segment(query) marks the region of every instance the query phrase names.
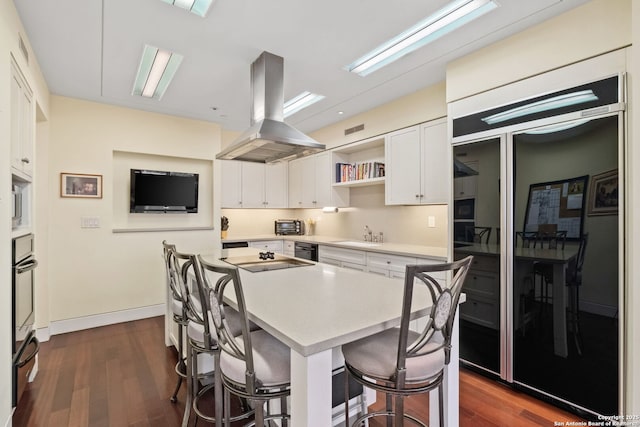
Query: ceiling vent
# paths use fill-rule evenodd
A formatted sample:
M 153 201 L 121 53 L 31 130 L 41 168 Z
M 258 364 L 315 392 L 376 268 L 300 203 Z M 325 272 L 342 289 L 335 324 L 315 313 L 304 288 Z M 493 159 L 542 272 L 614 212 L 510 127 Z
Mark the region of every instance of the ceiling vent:
M 346 128 L 344 132 L 345 136 L 358 132 L 364 130 L 364 124 L 361 124 L 347 129 Z

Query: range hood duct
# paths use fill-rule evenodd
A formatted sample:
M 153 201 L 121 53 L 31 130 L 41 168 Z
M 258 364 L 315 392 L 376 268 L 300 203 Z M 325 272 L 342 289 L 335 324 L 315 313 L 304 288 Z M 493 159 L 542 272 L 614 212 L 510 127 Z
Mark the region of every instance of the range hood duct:
M 229 160 L 236 160 L 261 163 L 271 163 L 286 161 L 305 156 L 324 150 L 325 146 L 319 143 L 293 127 L 284 122 L 283 106 L 284 102 L 283 75 L 283 58 L 264 51 L 253 63 L 251 67 L 251 92 L 252 96 L 251 115 L 251 126 L 236 140 L 227 148 L 216 155 L 216 159 Z

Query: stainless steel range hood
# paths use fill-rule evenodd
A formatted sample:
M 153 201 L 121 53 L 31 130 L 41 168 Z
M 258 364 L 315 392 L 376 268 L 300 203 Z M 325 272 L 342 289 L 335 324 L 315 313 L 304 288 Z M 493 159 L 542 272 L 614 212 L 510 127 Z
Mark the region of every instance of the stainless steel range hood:
M 284 122 L 283 111 L 284 98 L 283 79 L 283 58 L 264 51 L 254 62 L 251 67 L 251 90 L 252 94 L 251 117 L 251 126 L 235 141 L 228 147 L 216 155 L 216 159 L 229 160 L 237 160 L 262 163 L 271 163 L 290 160 L 308 155 L 324 150 L 326 147 Z

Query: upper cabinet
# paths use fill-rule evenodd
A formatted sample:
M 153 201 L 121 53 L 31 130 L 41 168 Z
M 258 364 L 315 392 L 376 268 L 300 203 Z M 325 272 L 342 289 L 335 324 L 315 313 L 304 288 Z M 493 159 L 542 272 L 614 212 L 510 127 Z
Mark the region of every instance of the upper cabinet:
M 321 208 L 327 206 L 337 206 L 339 207 L 348 206 L 349 202 L 349 197 L 348 188 L 333 188 L 334 168 L 332 159 L 333 154 L 330 150 L 321 153 L 295 160 L 289 162 L 289 208 Z
M 222 161 L 222 208 L 287 208 L 287 163 L 268 164 L 234 161 Z
M 449 194 L 450 171 L 447 153 L 448 149 L 446 119 L 440 119 L 392 132 L 386 136 L 385 146 L 386 172 L 385 196 L 386 204 L 392 205 L 443 204 L 448 202 Z
M 10 115 L 11 137 L 11 163 L 12 173 L 17 176 L 26 181 L 31 181 L 33 173 L 34 147 L 34 138 L 35 114 L 33 104 L 31 91 L 18 67 L 11 60 Z
M 458 177 L 454 178 L 454 199 L 467 199 L 476 197 L 477 189 L 477 175 L 468 175 L 470 176 Z M 473 161 L 471 162 L 464 162 L 466 166 L 478 172 L 478 161 Z

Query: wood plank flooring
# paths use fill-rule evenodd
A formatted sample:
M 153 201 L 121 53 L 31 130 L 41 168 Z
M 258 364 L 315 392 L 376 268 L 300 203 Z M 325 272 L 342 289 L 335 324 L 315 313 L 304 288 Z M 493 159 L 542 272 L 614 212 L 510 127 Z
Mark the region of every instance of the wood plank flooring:
M 176 382 L 174 368 L 177 356 L 175 350 L 164 346 L 164 317 L 146 319 L 55 336 L 41 346 L 39 357 L 39 372 L 34 382 L 29 384 L 13 417 L 13 427 L 110 426 L 116 427 L 179 426 L 184 408 L 185 389 L 184 384 L 174 405 L 169 400 Z M 466 370 L 461 370 L 460 391 L 460 427 L 507 426 L 553 426 L 555 421 L 579 421 L 577 417 L 498 383 Z M 407 410 L 421 419 L 428 420 L 428 397 L 423 395 L 407 399 Z M 377 421 L 371 421 L 371 427 L 383 426 Z M 199 426 L 211 425 L 200 421 Z M 377 402 L 385 401 L 381 396 Z

